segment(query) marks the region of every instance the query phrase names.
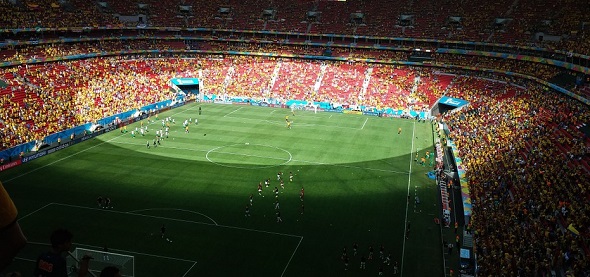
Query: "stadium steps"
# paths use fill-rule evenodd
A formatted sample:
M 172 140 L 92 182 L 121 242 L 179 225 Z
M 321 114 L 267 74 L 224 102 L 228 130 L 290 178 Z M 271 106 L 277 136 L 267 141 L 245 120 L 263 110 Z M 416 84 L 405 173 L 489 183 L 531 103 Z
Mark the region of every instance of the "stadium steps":
M 369 67 L 366 71 L 365 73 L 365 77 L 363 82 L 360 95 L 364 97 L 365 96 L 372 77 L 373 67 Z
M 26 95 L 24 91 L 25 90 L 16 90 L 18 91 L 14 91 L 14 97 L 11 98 L 11 102 L 16 103 L 17 103 L 21 106 L 23 106 L 23 99 L 24 99 Z
M 268 85 L 266 89 L 268 92 L 272 91 L 273 87 L 274 87 L 279 76 L 279 73 L 282 65 L 282 61 L 280 60 L 279 60 L 276 65 L 271 76 L 271 80 Z
M 454 75 L 442 74 L 438 74 L 436 75 L 439 81 L 439 86 L 444 90 L 442 91 L 447 91 L 447 90 L 456 76 Z
M 0 89 L 0 96 L 4 95 L 8 95 L 11 94 L 12 90 L 9 88 L 3 88 L 5 89 Z
M 29 127 L 27 128 L 32 129 L 35 125 L 35 124 L 34 120 L 30 119 L 32 120 L 27 120 L 24 122 L 26 127 Z
M 526 151 L 523 149 L 519 151 L 521 159 L 522 158 L 525 162 L 529 162 L 528 161 L 527 151 Z
M 3 60 L 12 59 L 16 53 L 16 50 L 2 50 L 4 51 L 0 51 L 0 60 Z
M 498 101 L 503 101 L 507 99 L 512 99 L 515 95 L 516 94 L 515 90 L 509 89 L 506 93 L 498 97 L 497 98 Z
M 559 132 L 563 135 L 571 140 L 572 139 L 574 139 L 574 137 L 566 130 L 562 128 L 560 128 Z
M 169 49 L 175 49 L 182 50 L 186 49 L 186 43 L 185 45 L 184 41 L 170 41 L 163 43 L 167 46 L 171 48 Z
M 558 150 L 560 150 L 561 153 L 565 155 L 567 155 L 568 151 L 564 146 L 559 143 L 556 142 L 554 145 L 556 146 Z
M 584 159 L 583 159 L 578 162 L 582 165 L 583 169 L 584 167 L 589 174 L 590 172 L 590 164 Z
M 533 148 L 533 146 L 531 142 L 529 140 L 525 139 L 524 141 L 526 150 L 529 154 Z
M 463 231 L 463 245 L 464 247 L 472 249 L 474 245 L 473 241 L 474 243 L 473 235 L 465 231 Z
M 4 72 L 3 78 L 6 80 L 10 80 L 14 79 L 14 77 L 13 73 L 7 72 L 5 74 Z

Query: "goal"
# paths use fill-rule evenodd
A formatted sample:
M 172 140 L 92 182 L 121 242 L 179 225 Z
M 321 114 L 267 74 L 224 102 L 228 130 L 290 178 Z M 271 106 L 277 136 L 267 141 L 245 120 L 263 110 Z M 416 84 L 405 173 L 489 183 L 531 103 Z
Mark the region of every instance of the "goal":
M 121 275 L 127 277 L 134 277 L 134 256 L 127 255 L 110 252 L 101 251 L 83 248 L 78 247 L 71 253 L 78 261 L 82 259 L 85 254 L 93 258 L 89 264 L 89 269 L 95 276 L 99 276 L 103 268 L 109 266 L 115 266 L 120 269 Z M 79 263 L 70 256 L 68 258 L 67 265 L 76 265 Z M 74 266 L 71 271 L 77 271 Z

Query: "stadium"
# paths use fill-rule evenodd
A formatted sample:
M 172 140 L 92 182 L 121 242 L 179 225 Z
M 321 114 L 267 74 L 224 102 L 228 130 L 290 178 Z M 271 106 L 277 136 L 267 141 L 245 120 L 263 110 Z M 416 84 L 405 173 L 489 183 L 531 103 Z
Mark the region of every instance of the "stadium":
M 0 276 L 31 276 L 38 272 L 40 255 L 52 249 L 50 237 L 55 230 L 65 228 L 73 234 L 72 248 L 60 254 L 67 260 L 67 276 L 78 276 L 85 255 L 91 256 L 87 276 L 100 276 L 104 267 L 114 266 L 127 276 L 590 276 L 590 38 L 590 5 L 585 1 L 565 0 L 434 1 L 414 0 L 210 0 L 122 0 L 0 0 L 0 254 L 16 241 L 7 231 L 19 227 L 26 238 L 5 267 L 0 255 Z

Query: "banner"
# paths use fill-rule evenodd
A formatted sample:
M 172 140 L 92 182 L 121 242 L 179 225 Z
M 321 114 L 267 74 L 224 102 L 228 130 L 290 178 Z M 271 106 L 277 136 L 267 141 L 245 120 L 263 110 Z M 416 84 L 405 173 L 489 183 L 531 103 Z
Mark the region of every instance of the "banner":
M 455 161 L 460 182 L 461 193 L 463 205 L 464 215 L 470 217 L 472 214 L 472 203 L 468 181 L 466 177 L 466 169 L 462 162 L 459 151 L 456 145 L 452 139 L 447 140 L 449 146 L 451 147 L 452 151 Z
M 74 144 L 70 141 L 70 142 L 63 143 L 53 148 L 47 150 L 47 154 L 50 154 L 55 152 L 66 148 Z
M 179 86 L 186 85 L 198 85 L 199 83 L 199 79 L 197 78 L 174 78 L 172 79 L 171 80 L 172 84 Z
M 367 111 L 363 111 L 362 114 L 365 115 L 377 116 L 381 116 L 381 113 L 377 112 Z
M 45 150 L 41 151 L 40 151 L 32 155 L 28 156 L 26 156 L 22 157 L 22 163 L 26 163 L 33 160 L 37 159 L 46 155 L 47 155 L 47 151 Z
M 364 113 L 360 111 L 348 110 L 343 110 L 342 112 L 345 114 L 352 114 L 361 115 Z
M 17 166 L 21 164 L 21 160 L 17 160 L 15 161 L 9 162 L 5 164 L 0 165 L 0 172 Z
M 448 97 L 447 96 L 443 96 L 439 99 L 438 103 L 441 104 L 443 104 L 451 106 L 456 107 L 458 108 L 468 104 L 469 102 L 465 100 L 461 99 Z

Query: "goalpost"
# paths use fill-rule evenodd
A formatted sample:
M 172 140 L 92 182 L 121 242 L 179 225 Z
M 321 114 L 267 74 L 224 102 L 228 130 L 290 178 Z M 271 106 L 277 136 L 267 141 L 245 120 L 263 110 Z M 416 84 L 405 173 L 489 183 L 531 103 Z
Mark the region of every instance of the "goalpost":
M 120 269 L 121 275 L 127 277 L 134 277 L 134 256 L 127 255 L 110 252 L 101 251 L 77 247 L 71 254 L 78 260 L 81 260 L 85 254 L 93 258 L 89 264 L 89 269 L 95 276 L 99 276 L 103 268 L 107 266 L 115 266 Z M 68 259 L 67 264 L 70 265 L 78 265 L 77 261 L 74 261 L 72 257 L 68 256 L 67 259 Z M 77 270 L 70 270 L 72 271 L 78 271 Z

